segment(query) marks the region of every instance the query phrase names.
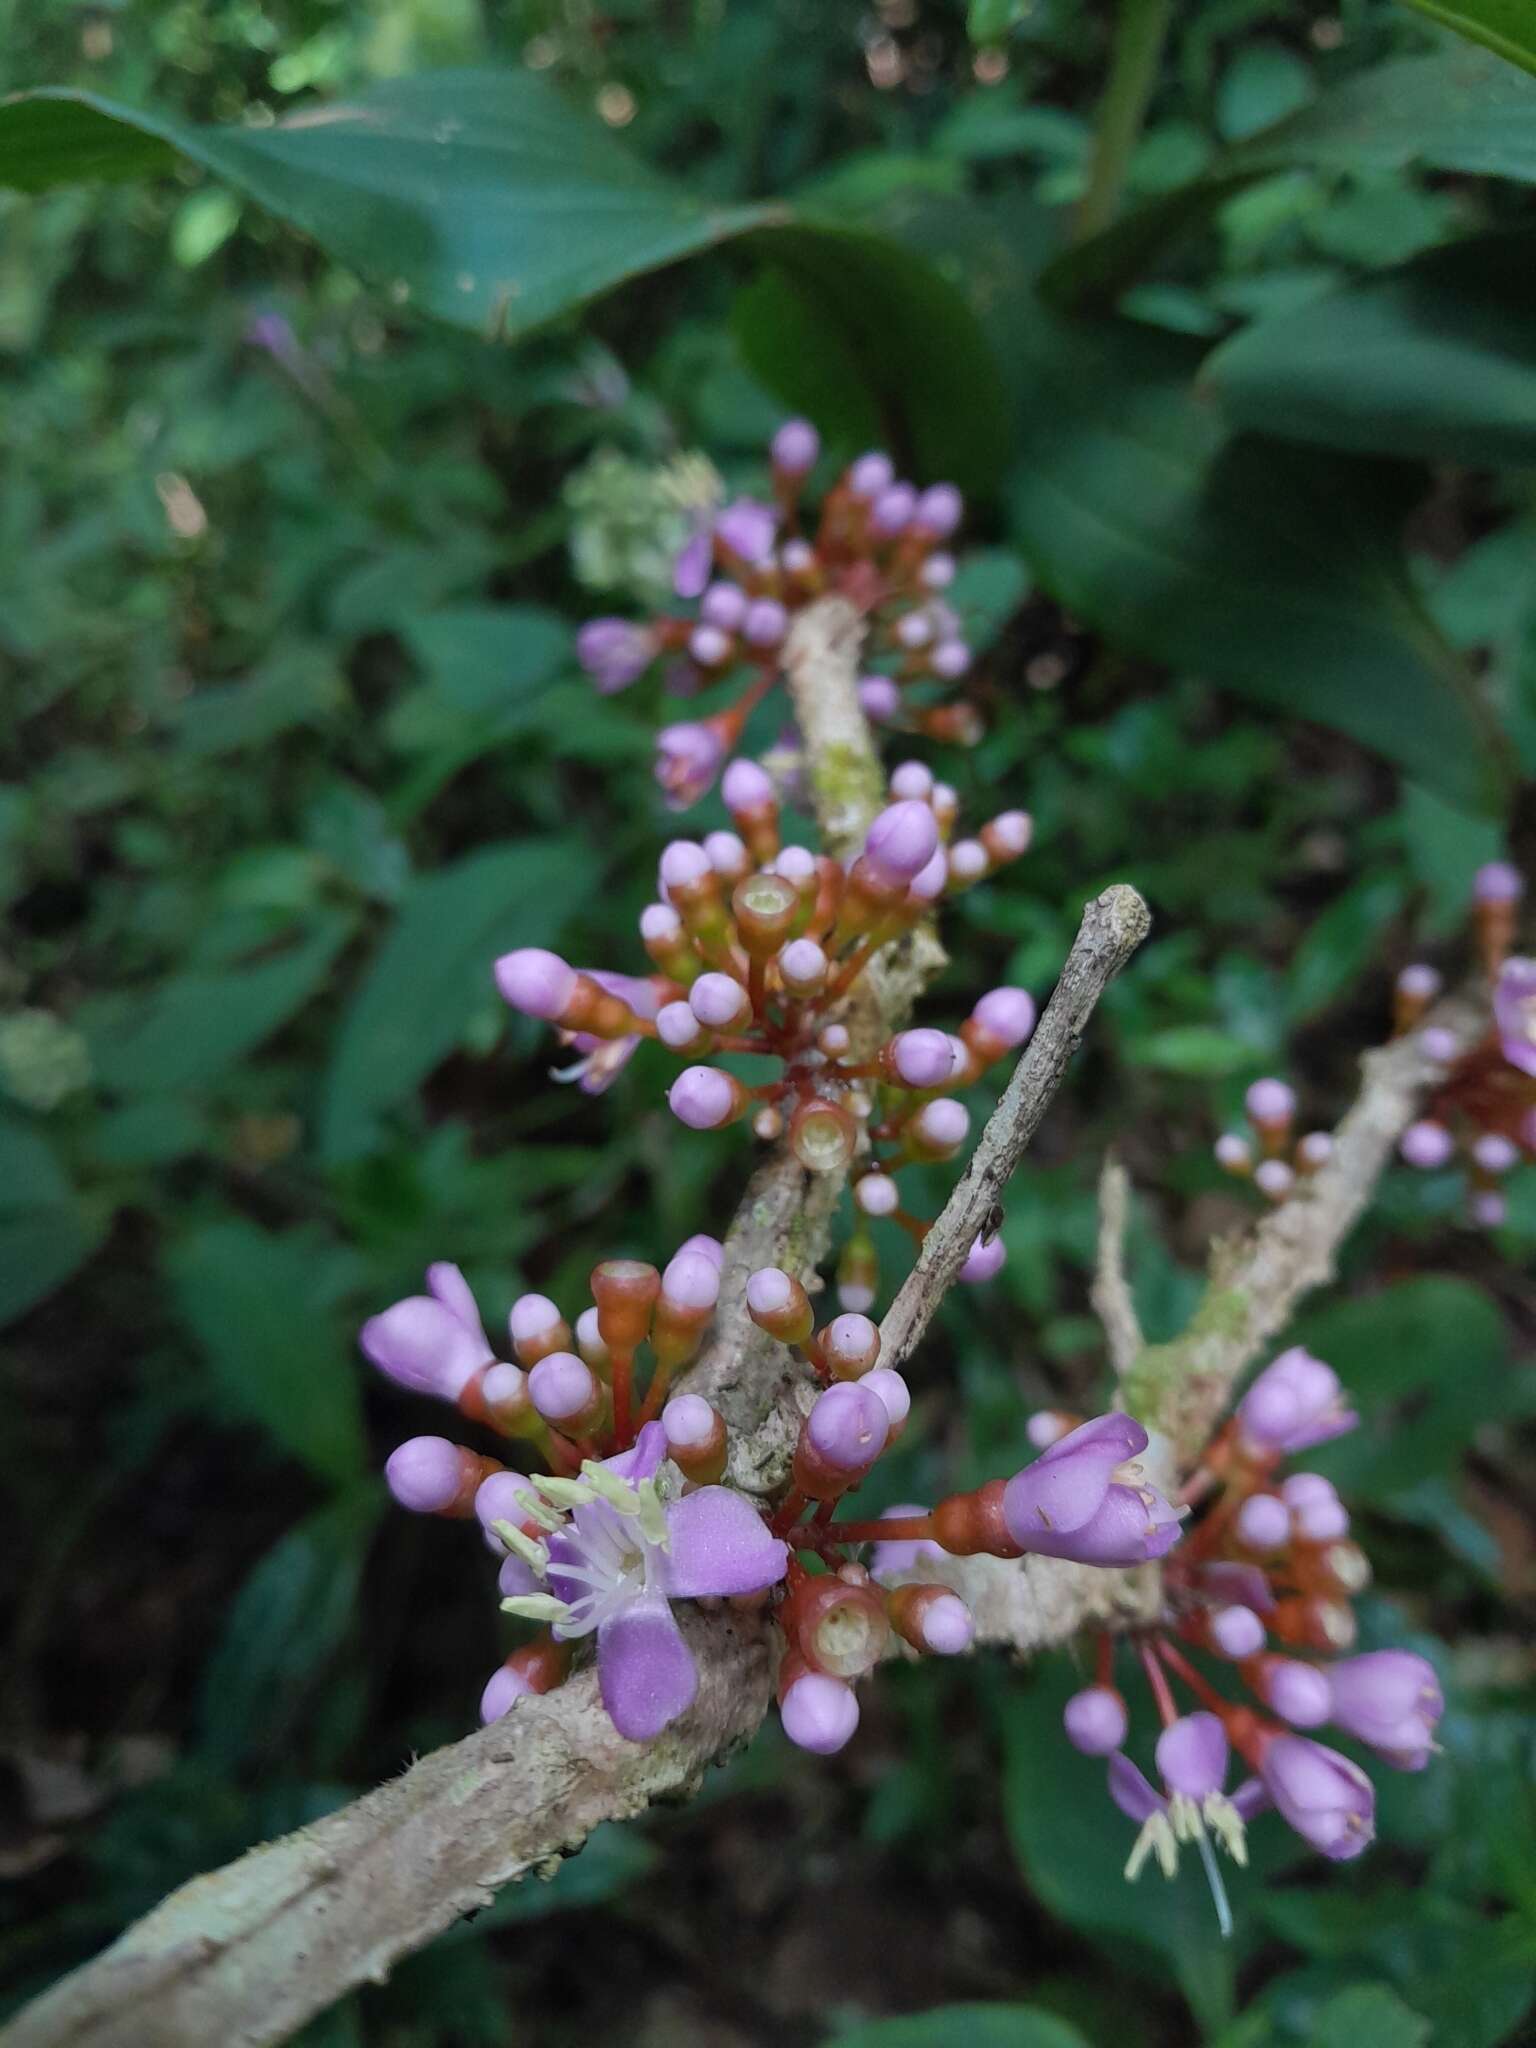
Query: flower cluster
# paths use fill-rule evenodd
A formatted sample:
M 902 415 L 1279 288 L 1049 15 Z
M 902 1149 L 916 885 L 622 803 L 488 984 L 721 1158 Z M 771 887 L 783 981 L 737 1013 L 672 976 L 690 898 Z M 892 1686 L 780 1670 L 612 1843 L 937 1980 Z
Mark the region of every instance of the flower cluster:
M 1404 1162 L 1424 1172 L 1446 1168 L 1460 1156 L 1468 1166 L 1470 1219 L 1483 1228 L 1497 1228 L 1505 1219 L 1507 1207 L 1502 1181 L 1521 1159 L 1536 1159 L 1536 960 L 1511 954 L 1524 883 L 1517 870 L 1501 861 L 1480 868 L 1474 886 L 1474 914 L 1480 959 L 1491 984 L 1493 1027 L 1480 1043 L 1463 1050 L 1453 1033 L 1431 1023 L 1418 1034 L 1422 1051 L 1446 1070 L 1426 1105 L 1425 1115 L 1406 1130 L 1399 1145 Z M 1404 969 L 1396 982 L 1396 1025 L 1399 1033 L 1414 1027 L 1441 988 L 1441 976 L 1431 965 L 1417 963 Z
M 955 1093 L 1028 1039 L 1037 1016 L 1028 991 L 1003 986 L 983 995 L 955 1034 L 927 1027 L 897 1032 L 865 1059 L 852 1056 L 844 1014 L 866 968 L 882 948 L 932 912 L 935 905 L 1022 855 L 1030 842 L 1030 820 L 1024 811 L 1002 812 L 972 837 L 955 838 L 957 799 L 922 763 L 906 762 L 892 775 L 889 804 L 873 822 L 859 855 L 846 865 L 780 840 L 779 809 L 770 779 L 754 762 L 732 762 L 724 787 L 736 830 L 668 844 L 660 859 L 657 900 L 641 914 L 641 938 L 656 971 L 646 977 L 576 968 L 544 949 L 521 948 L 496 963 L 497 986 L 513 1008 L 554 1024 L 578 1057 L 561 1075 L 593 1093 L 607 1088 L 644 1038 L 654 1040 L 685 1063 L 666 1098 L 677 1119 L 696 1131 L 747 1121 L 762 1141 L 784 1139 L 808 1171 L 854 1171 L 854 1203 L 861 1217 L 892 1217 L 920 1242 L 927 1225 L 904 1210 L 894 1175 L 906 1164 L 952 1159 L 968 1139 L 970 1115 Z M 873 1244 L 863 1229 L 850 1243 L 841 1282 L 845 1307 L 868 1308 L 874 1299 Z M 722 1053 L 770 1060 L 777 1071 L 755 1083 L 714 1062 Z M 1003 1261 L 1000 1239 L 976 1250 L 964 1278 L 986 1279 Z
M 1246 1091 L 1245 1106 L 1254 1138 L 1235 1132 L 1224 1133 L 1214 1144 L 1214 1157 L 1223 1170 L 1237 1178 L 1250 1179 L 1257 1190 L 1272 1204 L 1282 1203 L 1295 1191 L 1298 1181 L 1322 1169 L 1333 1155 L 1332 1135 L 1319 1129 L 1295 1135 L 1296 1096 L 1291 1086 L 1273 1076 L 1255 1081 Z
M 1158 1786 L 1125 1754 L 1131 1712 L 1114 1681 L 1115 1643 L 1100 1637 L 1096 1681 L 1069 1700 L 1064 1718 L 1068 1741 L 1085 1754 L 1109 1757 L 1109 1796 L 1141 1828 L 1126 1869 L 1133 1878 L 1150 1856 L 1171 1875 L 1182 1843 L 1198 1847 L 1222 1904 L 1210 1842 L 1245 1862 L 1245 1823 L 1271 1806 L 1324 1857 L 1344 1861 L 1361 1853 L 1373 1836 L 1374 1792 L 1358 1764 L 1305 1732 L 1330 1724 L 1398 1769 L 1421 1770 L 1430 1758 L 1442 1701 L 1434 1670 L 1415 1653 L 1394 1649 L 1352 1655 L 1357 1631 L 1351 1601 L 1370 1580 L 1365 1554 L 1349 1539 L 1349 1515 L 1332 1484 L 1316 1471 L 1281 1472 L 1284 1461 L 1354 1427 L 1335 1372 L 1303 1349 L 1293 1347 L 1261 1372 L 1183 1490 L 1198 1514 L 1183 1545 L 1164 1564 L 1162 1622 L 1137 1634 L 1130 1649 L 1162 1724 L 1154 1753 Z M 1225 1788 L 1234 1749 L 1252 1774 L 1228 1797 Z M 1217 1684 L 1223 1673 L 1238 1679 L 1247 1698 L 1230 1699 Z M 1051 1434 L 1063 1420 L 1047 1416 L 1041 1433 Z
M 677 695 L 693 695 L 715 684 L 733 683 L 738 693 L 722 710 L 666 726 L 658 736 L 657 777 L 672 808 L 685 808 L 706 793 L 738 743 L 748 716 L 780 677 L 785 647 L 796 613 L 830 591 L 850 599 L 868 622 L 869 673 L 860 682 L 861 703 L 872 721 L 967 744 L 979 736 L 979 724 L 969 704 L 932 702 L 936 692 L 963 679 L 973 661 L 960 618 L 943 595 L 956 578 L 956 559 L 943 547 L 959 526 L 964 504 L 955 486 L 940 483 L 923 490 L 897 476 L 890 458 L 877 450 L 854 461 L 827 492 L 813 525 L 806 515 L 805 487 L 821 456 L 819 438 L 808 422 L 791 419 L 775 433 L 770 447 L 771 501 L 746 497 L 700 505 L 674 563 L 674 592 L 696 609 L 637 622 L 614 616 L 591 620 L 578 636 L 577 657 L 604 694 L 626 689 L 660 658 L 669 659 L 668 684 Z
M 952 1655 L 969 1647 L 975 1628 L 964 1599 L 942 1579 L 943 1559 L 984 1553 L 1009 1559 L 1031 1552 L 1108 1567 L 1160 1558 L 1178 1538 L 1181 1518 L 1137 1464 L 1148 1436 L 1130 1417 L 1109 1414 L 1070 1433 L 1022 1472 L 926 1509 L 899 1508 L 870 1523 L 834 1517 L 906 1426 L 912 1400 L 901 1374 L 880 1365 L 880 1331 L 864 1314 L 843 1312 L 818 1332 L 805 1287 L 778 1267 L 752 1273 L 745 1294 L 752 1320 L 795 1353 L 817 1391 L 805 1414 L 784 1496 L 765 1512 L 722 1483 L 731 1449 L 725 1418 L 698 1394 L 668 1395 L 672 1375 L 698 1353 L 718 1298 L 723 1247 L 703 1236 L 682 1247 L 663 1271 L 635 1260 L 607 1260 L 591 1274 L 592 1305 L 571 1326 L 547 1296 L 526 1294 L 511 1305 L 506 1359 L 497 1358 L 462 1273 L 446 1263 L 428 1269 L 428 1293 L 402 1300 L 363 1326 L 362 1350 L 396 1384 L 436 1397 L 553 1469 L 528 1475 L 443 1436 L 412 1437 L 389 1457 L 385 1477 L 398 1503 L 413 1511 L 476 1522 L 498 1563 L 503 1610 L 542 1626 L 489 1679 L 481 1703 L 487 1720 L 566 1678 L 575 1642 L 594 1635 L 601 1696 L 620 1734 L 650 1739 L 692 1704 L 698 1677 L 670 1603 L 706 1597 L 772 1596 L 785 1644 L 779 1687 L 781 1718 L 792 1741 L 825 1754 L 843 1746 L 859 1722 L 854 1686 L 900 1641 L 917 1654 Z

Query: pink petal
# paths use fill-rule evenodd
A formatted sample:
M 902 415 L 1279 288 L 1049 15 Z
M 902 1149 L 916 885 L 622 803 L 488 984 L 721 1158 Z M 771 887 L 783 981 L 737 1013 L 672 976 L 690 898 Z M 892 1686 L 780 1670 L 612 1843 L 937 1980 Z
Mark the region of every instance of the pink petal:
M 459 1267 L 452 1262 L 435 1262 L 428 1267 L 426 1276 L 430 1293 L 449 1310 L 470 1334 L 485 1344 L 486 1354 L 491 1356 L 491 1348 L 485 1335 L 477 1303 Z
M 664 1427 L 657 1421 L 644 1425 L 631 1448 L 603 1461 L 604 1468 L 620 1478 L 636 1482 L 653 1477 L 666 1456 L 666 1435 Z
M 671 1598 L 742 1594 L 764 1589 L 784 1577 L 788 1554 L 786 1544 L 771 1535 L 757 1511 L 742 1496 L 722 1486 L 707 1486 L 676 1501 L 668 1510 L 669 1549 L 663 1566 L 666 1589 Z
M 604 1704 L 618 1732 L 634 1742 L 650 1740 L 691 1705 L 698 1689 L 694 1660 L 663 1597 L 642 1595 L 598 1629 L 597 1645 L 599 1683 Z

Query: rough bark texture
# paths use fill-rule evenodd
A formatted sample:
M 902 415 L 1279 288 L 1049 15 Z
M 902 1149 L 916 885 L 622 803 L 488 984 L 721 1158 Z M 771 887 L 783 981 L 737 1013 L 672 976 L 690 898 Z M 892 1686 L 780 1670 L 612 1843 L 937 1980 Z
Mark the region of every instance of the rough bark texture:
M 1059 981 L 997 1109 L 978 1142 L 966 1170 L 926 1238 L 916 1261 L 882 1323 L 882 1361 L 898 1368 L 911 1355 L 979 1234 L 996 1223 L 1001 1193 L 1035 1133 L 1077 1049 L 1091 1012 L 1108 984 L 1147 935 L 1151 917 L 1136 890 L 1117 884 L 1089 903 Z

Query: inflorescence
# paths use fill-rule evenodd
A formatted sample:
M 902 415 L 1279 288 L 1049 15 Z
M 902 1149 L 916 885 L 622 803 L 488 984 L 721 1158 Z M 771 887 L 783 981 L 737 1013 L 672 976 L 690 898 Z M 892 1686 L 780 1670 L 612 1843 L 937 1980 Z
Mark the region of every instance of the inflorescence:
M 577 636 L 578 659 L 604 694 L 626 689 L 664 657 L 673 693 L 692 696 L 715 684 L 733 683 L 739 692 L 723 709 L 664 727 L 657 738 L 656 776 L 671 807 L 686 808 L 709 791 L 740 739 L 747 719 L 780 678 L 795 615 L 829 592 L 847 597 L 865 619 L 870 670 L 859 683 L 860 702 L 871 721 L 948 742 L 971 743 L 980 736 L 980 721 L 967 701 L 932 701 L 967 675 L 973 661 L 960 618 L 943 596 L 956 579 L 956 561 L 944 545 L 958 529 L 964 509 L 960 492 L 945 482 L 922 490 L 897 476 L 889 456 L 873 451 L 854 461 L 827 492 L 813 525 L 806 511 L 805 487 L 820 458 L 820 440 L 810 423 L 793 419 L 777 430 L 770 447 L 771 501 L 746 497 L 701 508 L 674 565 L 675 594 L 697 609 L 638 622 L 618 617 L 595 618 Z
M 1425 1115 L 1406 1130 L 1399 1146 L 1405 1163 L 1426 1172 L 1450 1166 L 1460 1154 L 1469 1169 L 1469 1206 L 1472 1222 L 1489 1229 L 1504 1223 L 1508 1207 L 1501 1183 L 1519 1161 L 1536 1159 L 1536 959 L 1511 954 L 1524 883 L 1516 868 L 1496 861 L 1479 869 L 1474 886 L 1474 920 L 1480 962 L 1491 986 L 1493 1026 L 1480 1043 L 1462 1050 L 1453 1035 L 1431 1024 L 1419 1033 L 1422 1051 L 1446 1070 L 1427 1102 Z M 1396 1021 L 1399 1032 L 1413 1028 L 1440 990 L 1441 976 L 1432 966 L 1419 963 L 1403 969 L 1396 983 Z
M 764 1142 L 783 1138 L 809 1172 L 851 1172 L 859 1218 L 891 1218 L 920 1242 L 928 1225 L 903 1209 L 895 1176 L 905 1164 L 951 1160 L 967 1141 L 971 1116 L 955 1094 L 1028 1039 L 1036 1020 L 1035 1002 L 1023 988 L 999 987 L 982 996 L 956 1033 L 923 1027 L 895 1033 L 868 1058 L 853 1057 L 846 1015 L 874 958 L 952 896 L 1024 854 L 1032 836 L 1028 814 L 1011 810 L 991 819 L 974 837 L 954 839 L 958 800 L 920 762 L 903 763 L 857 857 L 847 864 L 780 841 L 778 801 L 765 771 L 742 758 L 725 775 L 725 796 L 737 830 L 669 843 L 660 859 L 657 900 L 643 911 L 639 932 L 656 970 L 648 978 L 574 967 L 548 951 L 524 947 L 496 963 L 497 986 L 513 1008 L 555 1025 L 578 1058 L 559 1075 L 594 1093 L 606 1088 L 645 1038 L 686 1062 L 666 1097 L 673 1114 L 692 1130 L 715 1130 L 744 1120 Z M 839 1282 L 844 1307 L 867 1310 L 876 1298 L 875 1248 L 862 1223 L 844 1253 Z M 976 1246 L 962 1278 L 991 1278 L 1003 1261 L 997 1237 Z M 754 1082 L 713 1061 L 719 1055 L 748 1055 L 774 1064 L 770 1078 Z
M 368 1359 L 402 1387 L 443 1400 L 498 1440 L 513 1464 L 437 1435 L 409 1439 L 387 1461 L 388 1486 L 407 1509 L 475 1522 L 497 1563 L 503 1608 L 536 1629 L 488 1680 L 481 1705 L 487 1721 L 562 1683 L 591 1635 L 603 1703 L 622 1736 L 651 1739 L 695 1700 L 698 1674 L 673 1602 L 727 1599 L 769 1611 L 782 1640 L 777 1699 L 785 1732 L 809 1751 L 836 1752 L 858 1726 L 857 1684 L 889 1655 L 956 1655 L 976 1634 L 962 1559 L 1038 1554 L 1109 1569 L 1161 1562 L 1157 1619 L 1097 1637 L 1097 1676 L 1066 1707 L 1068 1740 L 1109 1763 L 1109 1794 L 1140 1827 L 1127 1873 L 1195 1847 L 1226 1913 L 1213 1844 L 1244 1861 L 1246 1821 L 1271 1805 L 1325 1857 L 1352 1858 L 1371 1840 L 1374 1793 L 1363 1770 L 1307 1732 L 1330 1723 L 1402 1769 L 1427 1762 L 1442 1701 L 1432 1669 L 1409 1651 L 1354 1653 L 1353 1599 L 1370 1577 L 1343 1504 L 1325 1477 L 1281 1464 L 1353 1425 L 1331 1368 L 1297 1348 L 1267 1366 L 1181 1489 L 1143 1425 L 1126 1414 L 1032 1417 L 1033 1463 L 970 1491 L 861 1520 L 848 1501 L 910 1422 L 907 1380 L 882 1358 L 869 1218 L 891 1217 L 920 1243 L 927 1225 L 904 1210 L 895 1177 L 905 1164 L 954 1158 L 970 1128 L 957 1094 L 1031 1036 L 1036 1005 L 1023 988 L 992 989 L 957 1030 L 899 1030 L 870 1052 L 850 1029 L 874 962 L 951 896 L 1026 852 L 1031 821 L 1014 810 L 957 839 L 958 799 L 918 761 L 902 764 L 858 855 L 846 864 L 780 838 L 780 791 L 762 764 L 743 756 L 724 769 L 723 795 L 735 829 L 668 844 L 641 929 L 650 975 L 578 969 L 546 950 L 520 949 L 495 963 L 507 1003 L 554 1026 L 576 1057 L 559 1076 L 601 1093 L 647 1038 L 685 1063 L 667 1094 L 674 1115 L 700 1132 L 746 1121 L 760 1139 L 784 1141 L 806 1170 L 849 1174 L 860 1223 L 838 1266 L 840 1311 L 820 1326 L 806 1285 L 777 1266 L 747 1276 L 746 1313 L 785 1353 L 803 1417 L 786 1482 L 765 1506 L 726 1484 L 733 1446 L 724 1414 L 673 1381 L 700 1354 L 720 1297 L 724 1247 L 692 1237 L 663 1269 L 627 1257 L 601 1262 L 574 1323 L 542 1293 L 512 1303 L 506 1343 L 493 1345 L 459 1268 L 434 1264 L 426 1289 L 370 1319 L 360 1338 Z M 700 513 L 674 571 L 697 616 L 592 622 L 580 635 L 580 657 L 603 690 L 622 689 L 665 653 L 691 688 L 748 671 L 744 691 L 727 709 L 662 733 L 659 776 L 674 805 L 710 788 L 780 666 L 794 612 L 829 590 L 856 603 L 880 668 L 860 688 L 869 715 L 937 737 L 968 738 L 970 711 L 930 702 L 971 660 L 947 604 L 959 493 L 901 483 L 883 454 L 858 459 L 826 495 L 812 539 L 802 521 L 802 488 L 820 453 L 813 429 L 790 421 L 772 442 L 773 503 L 744 499 Z M 1497 1021 L 1483 1046 L 1424 1045 L 1447 1069 L 1428 1116 L 1402 1142 L 1415 1165 L 1444 1164 L 1462 1133 L 1487 1222 L 1501 1164 L 1536 1149 L 1536 962 L 1510 957 L 1520 878 L 1501 864 L 1479 875 L 1478 928 Z M 1253 1137 L 1223 1137 L 1217 1157 L 1278 1203 L 1330 1160 L 1327 1133 L 1294 1134 L 1294 1092 L 1272 1077 L 1247 1091 Z M 1126 1754 L 1131 1712 L 1115 1680 L 1118 1655 L 1144 1678 L 1160 1723 L 1153 1783 Z M 1435 970 L 1414 966 L 1397 981 L 1397 1030 L 1415 1029 L 1440 988 Z M 1003 1258 L 996 1235 L 976 1240 L 961 1278 L 989 1278 Z M 768 1066 L 766 1079 L 718 1063 L 741 1056 Z M 1231 1750 L 1252 1774 L 1226 1793 Z
M 1184 1486 L 1181 1500 L 1197 1514 L 1185 1542 L 1163 1565 L 1163 1619 L 1131 1636 L 1124 1647 L 1161 1723 L 1154 1754 L 1161 1790 L 1125 1754 L 1131 1712 L 1114 1679 L 1116 1644 L 1106 1633 L 1098 1639 L 1096 1681 L 1069 1700 L 1063 1717 L 1068 1738 L 1083 1753 L 1109 1757 L 1109 1796 L 1140 1828 L 1126 1870 L 1134 1878 L 1150 1856 L 1171 1876 L 1182 1844 L 1198 1848 L 1221 1899 L 1210 1843 L 1245 1862 L 1245 1823 L 1271 1806 L 1315 1849 L 1332 1860 L 1353 1859 L 1373 1838 L 1374 1795 L 1369 1777 L 1352 1761 L 1309 1732 L 1330 1724 L 1396 1768 L 1418 1771 L 1429 1761 L 1443 1701 L 1433 1668 L 1415 1653 L 1393 1649 L 1357 1654 L 1353 1599 L 1370 1583 L 1368 1560 L 1349 1536 L 1349 1513 L 1331 1483 L 1316 1471 L 1281 1472 L 1285 1461 L 1356 1426 L 1334 1371 L 1299 1346 L 1282 1353 L 1260 1374 Z M 1252 1774 L 1228 1797 L 1225 1786 L 1234 1749 Z M 1222 1676 L 1238 1680 L 1247 1697 L 1233 1700 L 1219 1686 Z M 1036 1435 L 1050 1435 L 1065 1419 L 1036 1417 Z

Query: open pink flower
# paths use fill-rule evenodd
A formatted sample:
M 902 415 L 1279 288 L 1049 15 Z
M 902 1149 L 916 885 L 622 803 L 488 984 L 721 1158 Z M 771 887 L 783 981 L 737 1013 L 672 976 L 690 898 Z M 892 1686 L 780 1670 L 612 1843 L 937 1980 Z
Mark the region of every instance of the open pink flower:
M 562 1034 L 562 1038 L 582 1057 L 568 1067 L 553 1070 L 552 1078 L 565 1082 L 575 1082 L 583 1092 L 594 1095 L 606 1092 L 641 1044 L 641 1034 L 632 1033 L 612 1040 L 586 1032 Z M 652 979 L 591 968 L 584 971 L 610 994 L 620 997 L 637 1016 L 653 1021 L 660 1006 L 660 997 Z
M 1181 1516 L 1145 1478 L 1136 1462 L 1149 1445 L 1146 1430 L 1131 1417 L 1113 1412 L 1084 1424 L 1059 1440 L 1009 1482 L 1003 1497 L 1003 1513 L 1011 1538 L 1027 1551 L 1108 1567 L 1128 1567 L 1161 1557 L 1179 1540 Z
M 1527 1074 L 1536 1076 L 1536 958 L 1514 957 L 1505 961 L 1495 986 L 1493 1001 L 1495 1021 L 1504 1058 L 1512 1065 Z
M 568 1640 L 596 1633 L 600 1691 L 618 1733 L 636 1742 L 651 1739 L 693 1704 L 698 1671 L 669 1605 L 674 1599 L 747 1594 L 767 1588 L 784 1576 L 789 1552 L 744 1497 L 723 1486 L 705 1486 L 667 1504 L 656 1492 L 655 1476 L 666 1455 L 666 1430 L 650 1422 L 631 1449 L 603 1462 L 584 1466 L 582 1481 L 545 1486 L 553 1504 L 566 1510 L 562 1525 L 541 1545 L 524 1538 L 521 1554 L 548 1591 L 517 1595 L 504 1603 L 509 1611 L 549 1622 L 557 1639 Z

